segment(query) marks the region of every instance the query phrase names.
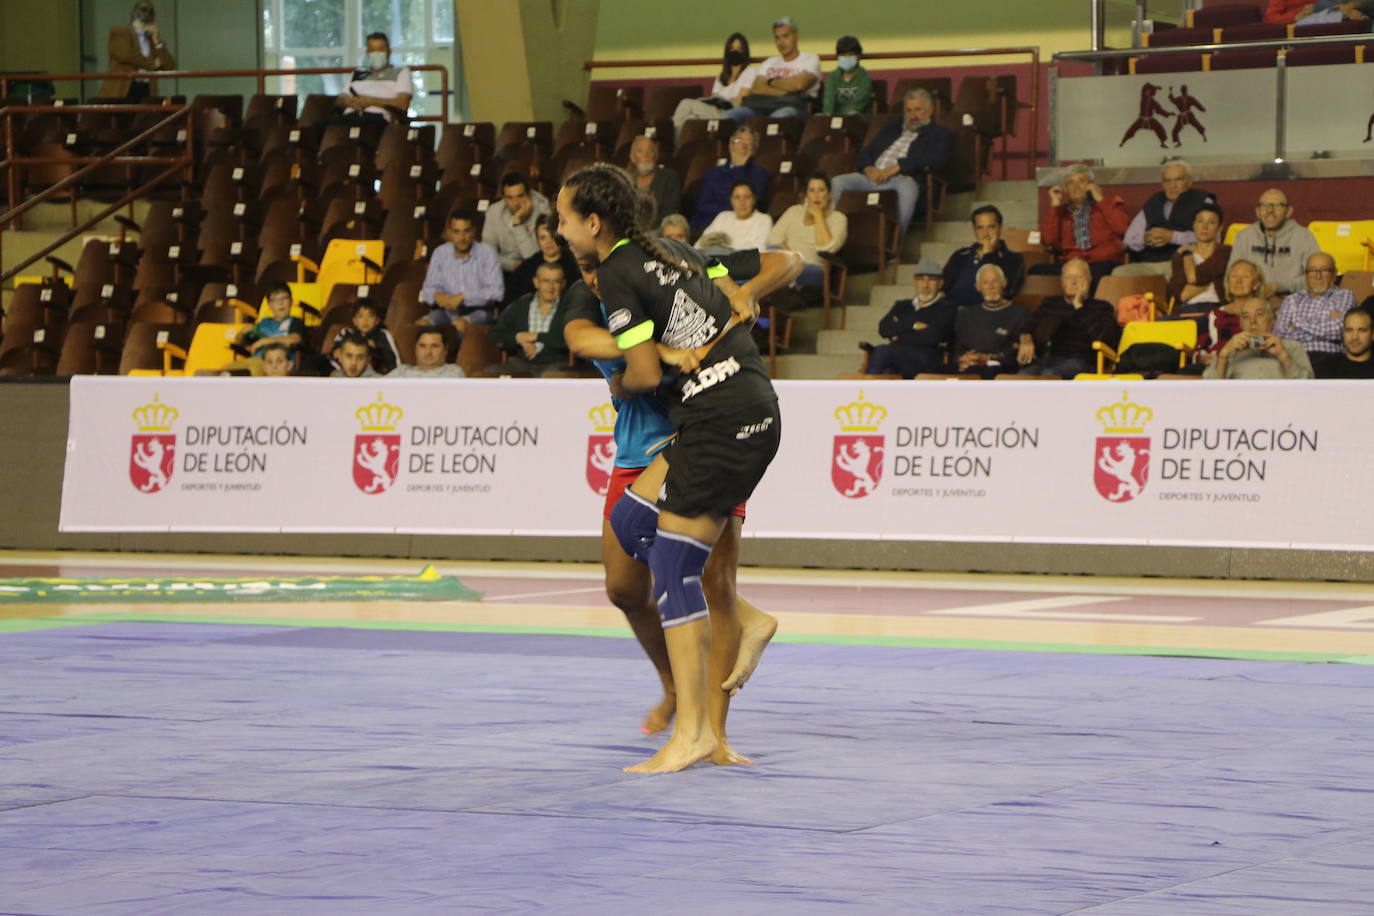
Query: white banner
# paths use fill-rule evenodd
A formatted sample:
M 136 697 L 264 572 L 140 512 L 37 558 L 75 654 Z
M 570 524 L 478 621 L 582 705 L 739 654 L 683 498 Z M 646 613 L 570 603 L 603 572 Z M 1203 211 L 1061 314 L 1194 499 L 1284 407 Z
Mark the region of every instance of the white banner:
M 778 382 L 783 421 L 783 447 L 749 506 L 746 535 L 765 537 L 1374 549 L 1374 517 L 1369 510 L 1367 462 L 1374 449 L 1374 428 L 1350 410 L 1368 394 L 1363 382 L 1116 382 L 856 383 Z M 612 409 L 600 381 L 478 380 L 452 381 L 107 378 L 75 377 L 60 529 L 67 531 L 371 532 L 445 534 L 597 535 L 610 460 Z

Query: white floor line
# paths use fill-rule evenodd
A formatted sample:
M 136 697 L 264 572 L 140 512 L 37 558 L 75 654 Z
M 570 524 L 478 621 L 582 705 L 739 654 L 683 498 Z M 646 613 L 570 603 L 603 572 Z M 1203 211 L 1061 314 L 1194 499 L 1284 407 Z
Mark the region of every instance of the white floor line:
M 1078 595 L 993 603 L 925 611 L 926 616 L 973 616 L 1007 618 L 1043 618 L 1167 623 L 1196 621 L 1197 617 L 1183 616 L 1073 612 L 1053 609 L 1125 601 L 1129 597 L 1108 597 L 1089 595 Z

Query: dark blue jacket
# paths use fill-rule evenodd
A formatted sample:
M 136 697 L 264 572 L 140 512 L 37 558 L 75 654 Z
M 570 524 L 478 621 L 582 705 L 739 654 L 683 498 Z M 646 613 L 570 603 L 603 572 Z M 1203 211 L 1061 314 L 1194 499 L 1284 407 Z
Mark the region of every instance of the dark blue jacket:
M 947 299 L 941 298 L 918 310 L 912 299 L 898 300 L 879 323 L 879 335 L 900 346 L 934 353 L 953 344 L 957 306 Z
M 915 177 L 928 170 L 939 171 L 949 163 L 954 149 L 954 135 L 947 127 L 933 121 L 920 130 L 908 149 L 907 154 L 899 162 L 901 173 Z M 856 169 L 861 172 L 864 168 L 874 165 L 879 156 L 901 135 L 903 128 L 902 117 L 895 117 L 882 126 L 872 141 L 861 150 L 856 161 Z
M 739 181 L 747 180 L 753 188 L 757 199 L 756 210 L 767 212 L 765 205 L 765 192 L 770 179 L 769 173 L 751 159 L 742 166 L 735 167 L 728 163 L 714 167 L 705 174 L 691 221 L 693 231 L 700 232 L 720 213 L 731 209 L 730 195 L 732 187 Z

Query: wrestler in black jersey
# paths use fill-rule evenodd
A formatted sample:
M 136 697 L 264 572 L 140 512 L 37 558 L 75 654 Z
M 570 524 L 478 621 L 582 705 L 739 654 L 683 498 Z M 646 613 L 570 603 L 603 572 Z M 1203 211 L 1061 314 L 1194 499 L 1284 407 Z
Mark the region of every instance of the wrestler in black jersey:
M 678 710 L 672 738 L 652 759 L 627 769 L 645 772 L 677 771 L 713 755 L 718 745 L 707 722 L 705 645 L 709 637 L 708 606 L 700 586 L 703 568 L 732 508 L 748 499 L 776 452 L 781 432 L 777 399 L 747 327 L 734 317 L 749 306 L 728 298 L 711 281 L 699 256 L 688 248 L 649 237 L 645 231 L 651 203 L 624 171 L 601 163 L 581 170 L 568 179 L 558 196 L 559 232 L 577 255 L 599 259 L 598 280 L 609 327 L 627 360 L 622 385 L 630 391 L 647 392 L 658 388 L 663 375 L 656 344 L 699 352 L 700 365 L 682 374 L 670 416 L 678 436 L 669 449 L 665 496 L 657 509 L 625 498 L 612 514 L 612 523 L 626 544 L 647 527 L 653 542 L 648 554 L 675 682 Z

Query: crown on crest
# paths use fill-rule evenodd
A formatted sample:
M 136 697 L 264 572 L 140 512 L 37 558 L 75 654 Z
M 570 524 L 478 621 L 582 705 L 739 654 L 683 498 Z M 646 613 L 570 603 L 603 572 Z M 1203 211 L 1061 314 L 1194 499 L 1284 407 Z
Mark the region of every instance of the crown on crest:
M 588 415 L 597 433 L 613 432 L 617 412 L 611 403 L 605 403 L 589 410 Z
M 354 413 L 364 432 L 390 432 L 395 430 L 397 424 L 404 415 L 404 411 L 400 408 L 386 402 L 380 392 L 377 401 L 359 408 Z
M 836 408 L 834 414 L 843 432 L 875 432 L 887 417 L 889 411 L 884 407 L 866 401 L 861 390 L 857 400 Z
M 179 418 L 179 411 L 175 408 L 161 403 L 156 393 L 152 401 L 135 409 L 131 413 L 139 431 L 146 432 L 165 432 L 170 430 L 173 423 Z
M 1145 427 L 1153 418 L 1153 412 L 1150 408 L 1130 402 L 1128 392 L 1124 391 L 1121 401 L 1099 408 L 1096 413 L 1097 420 L 1102 424 L 1105 433 L 1114 434 L 1133 433 L 1137 434 L 1143 432 Z

